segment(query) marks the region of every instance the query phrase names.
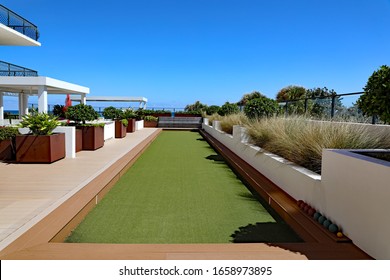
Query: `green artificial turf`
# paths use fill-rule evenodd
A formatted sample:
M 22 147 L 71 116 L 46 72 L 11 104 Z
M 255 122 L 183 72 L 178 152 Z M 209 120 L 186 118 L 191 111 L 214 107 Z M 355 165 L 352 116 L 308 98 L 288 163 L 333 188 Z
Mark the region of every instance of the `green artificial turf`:
M 119 181 L 99 204 L 94 208 L 68 238 L 65 242 L 104 243 L 220 243 L 226 243 L 234 241 L 231 235 L 240 228 L 257 223 L 277 223 L 269 213 L 252 195 L 220 157 L 197 132 L 183 131 L 164 131 L 158 137 Z

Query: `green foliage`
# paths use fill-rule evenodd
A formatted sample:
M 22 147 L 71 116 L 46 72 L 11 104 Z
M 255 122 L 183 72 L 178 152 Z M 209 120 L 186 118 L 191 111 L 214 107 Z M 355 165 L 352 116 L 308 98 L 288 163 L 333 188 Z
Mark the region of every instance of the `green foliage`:
M 58 121 L 56 116 L 54 116 L 44 113 L 35 113 L 37 114 L 26 115 L 22 117 L 22 120 L 19 125 L 21 127 L 29 128 L 32 134 L 37 135 L 51 135 L 53 130 L 62 123 Z
M 128 125 L 128 120 L 126 119 L 122 119 L 121 121 L 123 125 L 127 127 Z
M 253 119 L 272 116 L 278 112 L 279 108 L 279 107 L 278 103 L 274 100 L 264 96 L 259 98 L 251 100 L 247 103 L 244 109 L 245 114 L 248 118 Z
M 17 135 L 19 134 L 18 129 L 19 128 L 15 127 L 8 126 L 6 127 L 0 127 L 0 141 L 11 139 Z
M 206 110 L 207 106 L 208 105 L 203 104 L 199 101 L 196 101 L 194 104 L 190 104 L 185 107 L 185 108 L 186 113 L 188 111 L 196 111 L 200 114 L 201 112 Z
M 237 105 L 241 106 L 245 106 L 248 102 L 254 99 L 260 98 L 265 96 L 264 95 L 257 91 L 253 91 L 253 92 L 248 94 L 244 94 L 241 99 L 237 104 Z
M 222 116 L 233 114 L 235 114 L 240 112 L 238 105 L 234 103 L 225 102 L 218 111 L 218 114 Z
M 126 119 L 136 119 L 137 115 L 135 111 L 132 109 L 130 108 L 123 111 L 123 118 Z
M 63 105 L 56 104 L 58 105 L 54 105 L 53 110 L 53 115 L 58 117 L 60 118 L 64 118 L 66 117 L 65 113 L 66 111 L 66 107 Z
M 123 114 L 122 110 L 116 108 L 112 106 L 104 108 L 104 109 L 102 113 L 105 119 L 108 119 L 115 120 L 123 118 Z
M 208 106 L 206 109 L 206 114 L 208 115 L 212 115 L 216 113 L 218 113 L 218 112 L 220 108 L 220 106 L 214 105 L 210 105 L 212 106 Z
M 98 113 L 91 105 L 81 104 L 76 104 L 78 105 L 68 107 L 68 109 L 66 113 L 66 117 L 70 120 L 72 120 L 76 122 L 77 123 L 81 123 L 85 125 L 86 121 L 91 121 L 95 120 L 99 118 L 99 114 Z
M 149 116 L 144 116 L 143 120 L 144 119 L 146 121 L 156 121 L 154 122 L 158 121 L 158 118 L 153 116 L 147 115 Z
M 363 114 L 367 116 L 377 116 L 385 123 L 390 123 L 390 67 L 383 64 L 380 69 L 374 72 L 369 78 L 364 89 L 364 94 L 358 99 L 357 103 L 358 107 L 362 110 Z
M 291 85 L 281 89 L 277 94 L 276 99 L 279 102 L 281 102 L 289 100 L 301 99 L 306 97 L 306 90 L 304 87 Z

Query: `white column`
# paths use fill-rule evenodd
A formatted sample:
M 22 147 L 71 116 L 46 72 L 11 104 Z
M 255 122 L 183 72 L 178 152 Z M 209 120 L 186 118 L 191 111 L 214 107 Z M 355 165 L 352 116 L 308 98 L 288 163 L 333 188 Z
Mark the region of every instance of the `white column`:
M 19 118 L 20 120 L 23 114 L 23 93 L 19 93 L 18 96 L 18 106 Z
M 87 94 L 83 93 L 81 95 L 80 103 L 82 104 L 86 104 L 86 95 Z
M 28 100 L 29 96 L 28 94 L 24 94 L 22 98 L 23 98 L 23 108 L 22 115 L 25 115 L 29 113 L 28 110 Z
M 48 108 L 47 91 L 47 87 L 45 86 L 39 86 L 38 89 L 38 112 L 42 112 L 47 113 Z
M 4 118 L 4 104 L 3 100 L 4 94 L 3 92 L 0 92 L 0 120 L 3 120 Z

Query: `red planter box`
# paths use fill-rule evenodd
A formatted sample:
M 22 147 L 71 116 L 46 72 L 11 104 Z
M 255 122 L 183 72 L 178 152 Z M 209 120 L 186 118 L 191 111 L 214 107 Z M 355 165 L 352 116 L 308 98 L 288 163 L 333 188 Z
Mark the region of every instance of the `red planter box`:
M 124 138 L 126 136 L 127 126 L 123 125 L 122 121 L 120 120 L 115 120 L 115 138 Z
M 152 127 L 154 128 L 158 126 L 158 122 L 156 121 L 145 121 L 144 119 L 144 127 L 150 127 L 148 128 Z
M 128 133 L 132 133 L 135 132 L 135 126 L 136 120 L 134 119 L 127 119 L 128 121 L 127 131 Z
M 3 161 L 11 160 L 13 159 L 13 155 L 11 142 L 12 140 L 10 139 L 8 140 L 4 140 L 0 141 L 0 160 Z
M 82 139 L 83 139 L 82 137 L 83 133 L 81 129 L 76 129 L 76 153 L 82 150 Z
M 45 135 L 16 135 L 16 161 L 22 163 L 51 163 L 65 157 L 65 133 L 57 133 L 59 134 Z
M 96 126 L 78 126 L 77 129 L 81 129 L 82 131 L 82 150 L 95 150 L 100 148 L 103 147 L 104 143 L 104 127 Z

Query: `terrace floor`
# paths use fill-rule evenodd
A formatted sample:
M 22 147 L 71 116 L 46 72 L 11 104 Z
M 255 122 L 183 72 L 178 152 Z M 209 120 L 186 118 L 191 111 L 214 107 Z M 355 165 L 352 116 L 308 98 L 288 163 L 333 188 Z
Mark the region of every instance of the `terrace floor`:
M 106 142 L 103 148 L 96 151 L 80 151 L 75 159 L 64 159 L 49 165 L 41 164 L 16 164 L 0 163 L 0 259 L 167 259 L 285 259 L 332 258 L 339 253 L 340 258 L 367 258 L 364 254 L 354 250 L 349 254 L 350 248 L 349 244 L 336 244 L 332 247 L 328 244 L 313 243 L 291 244 L 267 244 L 263 243 L 249 244 L 112 244 L 83 244 L 61 243 L 70 231 L 101 198 L 123 173 L 158 134 L 160 129 L 148 128 L 129 134 L 124 139 L 113 139 Z

